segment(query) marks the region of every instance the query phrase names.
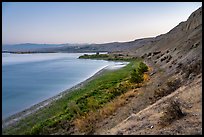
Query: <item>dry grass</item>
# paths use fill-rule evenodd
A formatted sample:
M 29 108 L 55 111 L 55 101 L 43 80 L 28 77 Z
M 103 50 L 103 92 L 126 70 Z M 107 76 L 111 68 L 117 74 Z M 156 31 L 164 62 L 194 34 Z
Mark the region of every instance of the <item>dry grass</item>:
M 112 101 L 106 104 L 105 106 L 98 110 L 94 112 L 92 111 L 87 113 L 83 116 L 76 118 L 73 123 L 79 132 L 82 132 L 86 134 L 91 134 L 95 131 L 96 127 L 96 123 L 111 115 L 120 107 L 126 104 L 129 99 L 135 97 L 138 93 L 133 90 L 131 90 L 127 92 L 118 97 Z
M 145 72 L 143 76 L 144 80 L 144 81 L 148 81 L 150 78 L 150 76 L 146 73 Z
M 152 101 L 155 102 L 157 100 L 161 99 L 161 98 L 170 94 L 176 90 L 181 86 L 181 80 L 179 79 L 171 79 L 169 80 L 165 83 L 166 84 L 162 86 L 154 91 L 154 95 Z
M 183 117 L 184 115 L 185 117 L 185 113 L 183 113 L 181 109 L 181 105 L 179 101 L 173 100 L 171 100 L 169 104 L 163 114 L 161 118 L 160 116 L 160 125 L 162 126 L 166 126 L 170 124 L 176 120 L 177 120 Z
M 152 67 L 148 66 L 148 72 L 150 72 L 154 69 Z

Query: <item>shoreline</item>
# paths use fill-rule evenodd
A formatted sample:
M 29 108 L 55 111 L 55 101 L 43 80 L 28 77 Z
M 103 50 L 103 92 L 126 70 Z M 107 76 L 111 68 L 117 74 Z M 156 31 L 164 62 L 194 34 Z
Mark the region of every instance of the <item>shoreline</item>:
M 107 68 L 110 66 L 106 66 L 101 69 L 88 78 L 81 82 L 77 84 L 72 87 L 67 89 L 52 97 L 38 103 L 28 108 L 24 109 L 24 110 L 14 114 L 4 119 L 2 119 L 2 129 L 4 129 L 11 126 L 15 125 L 17 123 L 22 119 L 27 117 L 28 116 L 33 114 L 37 111 L 44 108 L 49 106 L 50 105 L 55 101 L 61 98 L 65 95 L 72 92 L 73 91 L 77 89 L 81 88 L 92 80 L 100 76 L 106 72 L 108 71 L 112 71 L 112 70 Z

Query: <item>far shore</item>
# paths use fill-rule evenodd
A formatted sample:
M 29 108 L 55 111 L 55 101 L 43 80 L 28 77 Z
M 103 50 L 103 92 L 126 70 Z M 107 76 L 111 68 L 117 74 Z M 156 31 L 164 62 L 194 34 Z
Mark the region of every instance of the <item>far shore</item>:
M 88 83 L 92 80 L 100 76 L 106 72 L 109 71 L 114 71 L 110 69 L 109 70 L 108 65 L 100 70 L 84 81 L 62 92 L 57 95 L 50 98 L 39 103 L 32 106 L 31 107 L 10 116 L 8 118 L 2 119 L 2 129 L 4 129 L 8 127 L 13 126 L 18 123 L 21 119 L 26 117 L 30 115 L 35 113 L 36 111 L 44 108 L 49 106 L 52 102 L 61 98 L 65 95 L 73 91 L 82 87 Z

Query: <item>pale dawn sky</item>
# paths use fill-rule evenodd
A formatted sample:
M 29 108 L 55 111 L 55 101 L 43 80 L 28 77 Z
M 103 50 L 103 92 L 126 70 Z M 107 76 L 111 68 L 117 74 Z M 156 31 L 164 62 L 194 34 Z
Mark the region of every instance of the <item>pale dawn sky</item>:
M 3 44 L 35 43 L 44 44 L 81 43 L 95 43 L 120 42 L 129 41 L 141 38 L 152 37 L 166 33 L 181 22 L 187 20 L 191 13 L 202 6 L 202 2 L 136 2 L 95 2 L 53 2 L 3 2 L 2 7 L 2 39 Z

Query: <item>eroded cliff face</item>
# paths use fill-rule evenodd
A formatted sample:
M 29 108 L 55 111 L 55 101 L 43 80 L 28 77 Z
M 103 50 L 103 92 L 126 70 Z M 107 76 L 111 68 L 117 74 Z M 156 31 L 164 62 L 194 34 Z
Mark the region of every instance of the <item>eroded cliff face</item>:
M 202 25 L 202 7 L 200 7 L 200 8 L 191 14 L 187 21 L 185 25 L 184 30 L 189 31 L 193 29 L 194 29 L 200 25 Z
M 202 59 L 202 7 L 197 10 L 191 14 L 187 21 L 181 23 L 167 33 L 156 37 L 149 43 L 145 44 L 141 47 L 132 48 L 132 49 L 128 51 L 131 56 L 140 57 L 153 62 L 157 65 L 168 70 L 172 71 L 177 71 L 176 68 L 178 67 L 182 67 L 179 65 L 188 65 L 196 62 L 200 62 Z

